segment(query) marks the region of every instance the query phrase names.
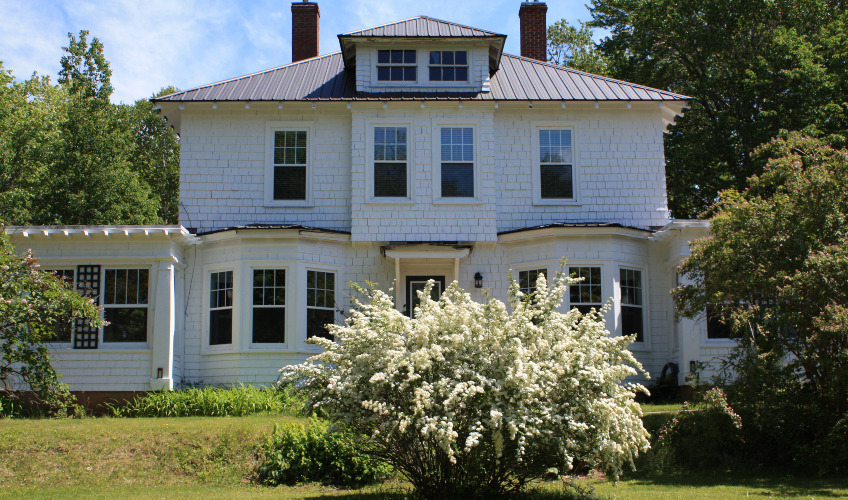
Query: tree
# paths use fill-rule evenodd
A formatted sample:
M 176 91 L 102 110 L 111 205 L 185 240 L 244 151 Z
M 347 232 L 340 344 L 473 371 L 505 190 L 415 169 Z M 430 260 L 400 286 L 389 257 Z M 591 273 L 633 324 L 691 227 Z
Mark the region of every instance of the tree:
M 527 299 L 513 280 L 510 287 L 511 315 L 502 302 L 490 298 L 479 304 L 453 282 L 437 302 L 430 299 L 431 282 L 419 295 L 421 301 L 413 320 L 395 309 L 393 299 L 379 290 L 361 290 L 366 300 L 356 303 L 345 326 L 329 326 L 336 341 L 313 337 L 312 341 L 325 349 L 302 365 L 285 367 L 280 378 L 284 383 L 293 382 L 308 389 L 307 409 L 322 411 L 363 438 L 356 443 L 368 453 L 386 461 L 405 475 L 423 498 L 498 498 L 555 468 L 564 473 L 578 463 L 602 467 L 615 477 L 649 444 L 633 392 L 644 388 L 621 381 L 642 371 L 641 366 L 627 349 L 634 337 L 613 337 L 606 331 L 600 313 L 582 314 L 576 309 L 564 314 L 557 312 L 568 284 L 574 281 L 560 272 L 549 290 L 545 276 L 539 276 L 534 294 Z
M 679 269 L 693 283 L 675 290 L 679 310 L 684 316 L 694 317 L 709 309 L 736 331 L 740 346 L 739 356 L 755 363 L 746 365 L 737 364 L 737 375 L 748 376 L 760 369 L 772 370 L 783 378 L 778 385 L 809 393 L 815 402 L 817 433 L 820 438 L 848 411 L 848 243 L 848 151 L 833 148 L 820 140 L 793 133 L 774 140 L 756 151 L 755 159 L 767 165 L 762 175 L 750 177 L 746 191 L 725 190 L 712 210 L 710 237 L 693 242 L 691 255 Z
M 595 74 L 604 75 L 608 72 L 606 57 L 599 50 L 593 39 L 593 30 L 585 23 L 581 21 L 579 29 L 569 24 L 566 20 L 562 19 L 547 28 L 548 62 Z
M 750 153 L 783 130 L 796 130 L 826 139 L 836 146 L 845 146 L 848 134 L 848 13 L 843 0 L 733 0 L 721 3 L 704 0 L 592 0 L 592 26 L 610 30 L 611 35 L 600 43 L 600 52 L 608 59 L 610 76 L 692 96 L 691 106 L 670 130 L 665 142 L 669 204 L 674 217 L 693 217 L 711 205 L 724 188 L 744 189 L 747 178 L 762 171 L 763 165 Z
M 87 321 L 94 326 L 102 326 L 99 308 L 89 299 L 72 290 L 71 286 L 49 273 L 39 270 L 39 266 L 31 251 L 18 255 L 5 232 L 5 228 L 0 225 L 0 385 L 0 392 L 9 398 L 11 391 L 31 389 L 42 402 L 54 408 L 61 408 L 72 399 L 66 386 L 60 382 L 59 376 L 50 364 L 49 349 L 45 343 L 56 337 L 57 328 L 70 323 L 74 319 Z
M 65 117 L 67 95 L 63 88 L 51 84 L 48 77 L 33 75 L 30 79 L 20 82 L 15 81 L 11 72 L 4 69 L 0 62 L 0 220 L 20 224 L 31 224 L 38 220 L 41 203 L 40 195 L 46 176 L 47 167 L 52 160 L 52 155 L 61 141 L 58 125 Z

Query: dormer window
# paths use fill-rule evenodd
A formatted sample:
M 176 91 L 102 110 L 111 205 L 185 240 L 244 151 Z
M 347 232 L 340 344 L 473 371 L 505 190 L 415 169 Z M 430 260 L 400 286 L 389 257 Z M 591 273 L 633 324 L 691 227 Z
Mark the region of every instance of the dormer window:
M 429 73 L 430 81 L 455 81 L 466 82 L 468 79 L 468 64 L 467 51 L 430 51 L 429 68 Z
M 377 73 L 378 81 L 417 81 L 417 71 L 416 50 L 378 50 L 377 65 Z

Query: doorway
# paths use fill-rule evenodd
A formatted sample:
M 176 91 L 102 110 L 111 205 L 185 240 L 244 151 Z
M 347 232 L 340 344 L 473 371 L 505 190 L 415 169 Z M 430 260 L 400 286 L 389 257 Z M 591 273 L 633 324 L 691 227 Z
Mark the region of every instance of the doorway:
M 445 287 L 446 280 L 444 275 L 424 275 L 420 276 L 406 276 L 406 289 L 407 303 L 404 308 L 404 312 L 410 317 L 413 317 L 415 307 L 419 306 L 420 302 L 417 292 L 423 290 L 429 280 L 434 280 L 435 284 L 431 290 L 431 299 L 438 300 Z

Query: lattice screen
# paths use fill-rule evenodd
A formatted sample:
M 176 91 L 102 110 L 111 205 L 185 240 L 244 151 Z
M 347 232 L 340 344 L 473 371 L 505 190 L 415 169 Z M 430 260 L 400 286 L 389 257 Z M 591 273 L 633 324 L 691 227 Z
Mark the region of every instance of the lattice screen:
M 77 290 L 83 295 L 94 299 L 95 303 L 99 305 L 100 289 L 100 265 L 80 265 L 77 269 Z M 77 318 L 74 322 L 74 349 L 96 349 L 98 346 L 99 328 L 93 327 L 83 319 Z

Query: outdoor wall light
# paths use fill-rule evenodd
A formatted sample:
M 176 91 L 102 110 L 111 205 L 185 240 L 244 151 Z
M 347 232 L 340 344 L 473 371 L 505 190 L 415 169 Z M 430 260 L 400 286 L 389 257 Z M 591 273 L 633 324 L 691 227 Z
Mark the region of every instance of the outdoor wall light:
M 475 288 L 482 288 L 483 284 L 483 277 L 480 272 L 477 272 L 474 277 L 474 284 Z
M 161 368 L 157 368 L 157 379 L 162 379 L 163 377 L 163 368 L 159 367 Z

